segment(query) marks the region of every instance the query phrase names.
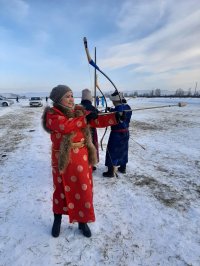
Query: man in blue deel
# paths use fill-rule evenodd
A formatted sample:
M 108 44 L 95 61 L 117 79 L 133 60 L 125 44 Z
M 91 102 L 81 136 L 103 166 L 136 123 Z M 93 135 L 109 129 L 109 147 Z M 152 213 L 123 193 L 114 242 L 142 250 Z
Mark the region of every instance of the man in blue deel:
M 114 108 L 109 108 L 110 113 L 111 112 L 123 112 L 124 110 L 125 117 L 119 124 L 112 126 L 111 125 L 111 130 L 107 146 L 105 162 L 105 164 L 108 168 L 108 171 L 103 173 L 104 178 L 105 177 L 114 177 L 116 168 L 117 167 L 119 166 L 118 171 L 122 173 L 126 173 L 126 166 L 128 162 L 128 155 L 129 133 L 129 124 L 131 119 L 132 113 L 131 108 L 127 103 L 126 99 L 123 97 L 123 93 L 119 93 L 116 91 L 110 96 L 110 100 L 113 102 Z M 127 113 L 127 110 L 131 110 L 129 111 Z

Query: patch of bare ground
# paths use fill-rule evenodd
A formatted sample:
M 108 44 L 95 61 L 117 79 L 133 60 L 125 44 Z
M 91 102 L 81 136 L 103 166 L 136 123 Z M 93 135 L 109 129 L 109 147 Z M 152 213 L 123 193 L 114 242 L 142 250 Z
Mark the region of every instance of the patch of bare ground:
M 31 128 L 32 124 L 32 120 L 35 114 L 35 111 L 33 110 L 23 108 L 18 110 L 17 109 L 15 113 L 9 113 L 2 116 L 0 116 L 1 133 L 0 144 L 0 164 L 1 166 L 7 157 L 8 157 L 9 153 L 14 151 L 22 140 L 28 136 L 25 133 L 27 128 L 27 131 Z
M 186 175 L 184 174 L 179 173 L 177 177 L 177 175 L 176 173 L 169 171 L 167 171 L 169 177 L 176 178 L 174 179 L 179 180 L 179 184 L 181 188 L 182 192 L 183 193 L 185 194 L 185 198 L 187 197 L 188 200 L 193 201 L 198 200 L 196 199 L 200 198 L 200 185 L 197 183 L 189 179 L 189 181 Z
M 121 266 L 124 265 L 124 260 L 128 259 L 131 256 L 134 261 L 134 254 L 139 248 L 139 247 L 136 243 L 132 243 L 131 246 L 132 251 L 131 255 L 129 254 L 128 249 L 129 242 L 132 238 L 133 232 L 129 229 L 128 229 L 126 234 L 122 234 L 119 228 L 112 236 L 108 235 L 105 236 L 105 245 L 101 246 L 100 249 L 100 253 L 102 258 L 103 258 L 101 262 L 104 264 L 106 262 L 104 261 L 109 262 L 109 265 L 113 265 L 115 262 L 115 258 L 113 254 L 118 254 L 119 260 L 117 265 Z
M 195 161 L 195 165 L 200 171 L 200 161 L 198 160 Z
M 153 130 L 157 131 L 155 130 L 162 130 L 163 128 L 159 125 L 158 125 L 151 123 L 144 122 L 138 121 L 131 121 L 130 125 L 130 129 L 145 130 L 143 131 L 149 130 L 147 131 L 152 130 L 153 132 Z
M 138 187 L 147 187 L 151 192 L 156 199 L 163 204 L 168 207 L 174 208 L 180 211 L 186 210 L 189 207 L 190 203 L 186 199 L 182 193 L 171 186 L 167 184 L 162 183 L 154 178 L 149 176 L 141 175 L 133 175 L 132 177 L 133 185 L 137 186 Z
M 189 180 L 189 181 L 184 182 L 186 183 L 185 186 L 184 190 L 190 193 L 194 196 L 195 193 L 199 199 L 200 197 L 200 185 L 199 185 L 194 182 Z
M 130 130 L 136 131 L 134 130 L 141 131 L 158 131 L 169 130 L 173 128 L 186 128 L 191 127 L 189 128 L 196 127 L 197 125 L 197 124 L 190 121 L 180 120 L 182 119 L 175 119 L 177 118 L 171 119 L 164 118 L 158 121 L 153 121 L 152 119 L 151 123 L 139 121 L 131 121 L 130 126 Z
M 164 125 L 167 125 L 167 127 L 172 128 L 179 128 L 183 127 L 182 128 L 188 127 L 192 128 L 190 127 L 196 127 L 197 125 L 196 121 L 195 123 L 191 121 L 187 121 L 182 119 L 176 119 L 178 118 L 172 119 L 168 118 L 164 118 L 160 121 L 164 127 Z

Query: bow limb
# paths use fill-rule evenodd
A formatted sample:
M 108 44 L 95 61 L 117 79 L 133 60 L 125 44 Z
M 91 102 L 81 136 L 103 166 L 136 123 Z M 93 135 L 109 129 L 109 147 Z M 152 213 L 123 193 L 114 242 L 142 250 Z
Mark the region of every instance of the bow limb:
M 101 89 L 100 89 L 97 78 L 97 74 L 96 76 L 96 86 L 101 93 L 102 95 L 103 98 L 104 96 L 106 106 L 105 113 L 107 113 L 108 109 L 106 97 L 105 96 Z M 105 136 L 107 131 L 107 127 L 106 127 L 103 135 L 100 141 L 100 143 L 102 151 L 103 151 L 103 140 Z
M 97 75 L 96 78 L 96 88 L 98 88 L 98 89 L 102 95 L 103 99 L 104 98 L 106 106 L 105 111 L 106 114 L 108 110 L 108 108 L 107 101 L 105 96 L 102 90 L 101 90 L 99 85 L 98 82 Z
M 117 92 L 119 96 L 121 104 L 123 104 L 122 101 L 121 97 L 117 88 L 111 79 L 100 69 L 92 59 L 90 55 L 87 42 L 87 38 L 85 36 L 83 40 L 84 41 L 84 45 L 88 61 L 90 65 L 91 65 L 97 70 L 105 76 L 110 82 L 113 86 Z

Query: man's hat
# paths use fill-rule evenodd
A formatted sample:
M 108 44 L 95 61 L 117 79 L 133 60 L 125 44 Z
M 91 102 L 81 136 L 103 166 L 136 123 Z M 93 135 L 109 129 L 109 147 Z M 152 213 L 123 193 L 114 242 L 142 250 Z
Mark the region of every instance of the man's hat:
M 120 100 L 124 99 L 123 93 L 119 92 L 118 94 L 118 91 L 115 91 L 114 93 L 109 96 L 110 100 L 114 102 L 115 101 L 122 101 Z
M 92 95 L 90 90 L 86 88 L 87 89 L 82 90 L 82 100 L 87 100 L 92 101 Z

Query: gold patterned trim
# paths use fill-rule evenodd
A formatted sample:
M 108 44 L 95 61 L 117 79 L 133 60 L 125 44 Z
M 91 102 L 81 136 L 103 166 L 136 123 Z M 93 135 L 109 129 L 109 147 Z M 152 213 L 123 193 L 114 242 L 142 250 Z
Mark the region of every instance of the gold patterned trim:
M 71 143 L 71 147 L 74 148 L 81 148 L 85 146 L 85 142 L 83 141 L 79 142 L 75 142 Z

